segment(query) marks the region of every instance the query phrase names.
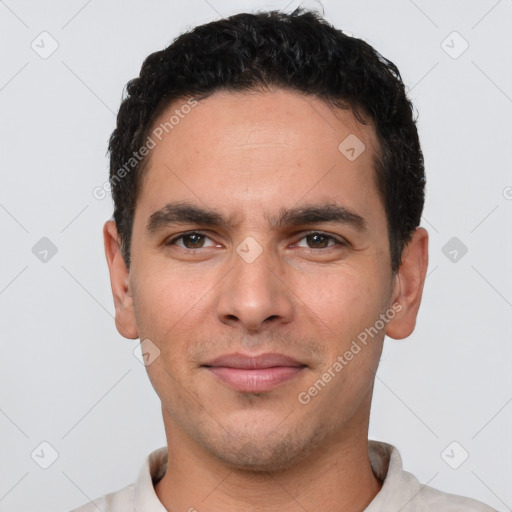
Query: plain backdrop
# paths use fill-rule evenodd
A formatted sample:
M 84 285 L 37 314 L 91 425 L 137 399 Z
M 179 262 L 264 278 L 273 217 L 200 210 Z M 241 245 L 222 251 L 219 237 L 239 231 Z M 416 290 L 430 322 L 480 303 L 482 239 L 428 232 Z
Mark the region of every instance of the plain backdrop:
M 0 261 L 0 507 L 3 512 L 62 512 L 133 482 L 147 453 L 166 444 L 159 402 L 137 357 L 138 341 L 124 340 L 114 328 L 113 305 L 101 237 L 102 224 L 112 215 L 111 197 L 96 199 L 92 192 L 107 181 L 106 149 L 126 81 L 138 75 L 144 57 L 163 48 L 185 29 L 238 12 L 272 8 L 293 10 L 300 1 L 197 0 L 181 1 L 0 1 L 0 126 L 1 156 L 0 218 L 2 246 Z M 503 512 L 512 508 L 512 257 L 512 61 L 512 1 L 380 0 L 324 0 L 325 18 L 337 27 L 365 40 L 398 65 L 416 108 L 428 179 L 427 198 L 422 225 L 430 232 L 430 266 L 415 334 L 402 341 L 387 340 L 376 382 L 369 437 L 394 444 L 401 452 L 405 468 L 431 487 L 480 499 Z M 305 1 L 302 6 L 319 9 L 320 3 Z

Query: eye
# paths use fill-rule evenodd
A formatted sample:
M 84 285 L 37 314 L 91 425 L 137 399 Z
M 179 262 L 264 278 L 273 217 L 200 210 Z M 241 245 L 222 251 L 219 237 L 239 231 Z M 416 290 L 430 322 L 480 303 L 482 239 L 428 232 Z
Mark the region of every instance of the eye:
M 180 235 L 166 242 L 166 245 L 175 245 L 183 249 L 192 250 L 218 246 L 214 242 L 209 239 L 205 234 L 198 232 L 189 232 Z M 210 240 L 211 244 L 209 245 L 205 245 L 205 240 Z
M 319 232 L 314 232 L 306 234 L 301 240 L 306 240 L 307 248 L 314 249 L 322 249 L 338 245 L 340 246 L 344 246 L 347 244 L 344 240 Z M 305 246 L 299 243 L 295 245 L 302 247 L 306 247 Z

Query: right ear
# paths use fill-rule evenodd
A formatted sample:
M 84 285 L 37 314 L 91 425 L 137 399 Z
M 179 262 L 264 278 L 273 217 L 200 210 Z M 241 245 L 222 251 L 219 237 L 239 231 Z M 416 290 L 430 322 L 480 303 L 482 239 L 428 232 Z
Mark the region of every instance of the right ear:
M 103 230 L 105 253 L 109 269 L 111 285 L 115 308 L 115 321 L 118 332 L 124 337 L 130 339 L 136 339 L 139 337 L 134 310 L 132 292 L 130 287 L 129 272 L 122 255 L 120 238 L 118 234 L 116 224 L 112 219 L 105 223 Z

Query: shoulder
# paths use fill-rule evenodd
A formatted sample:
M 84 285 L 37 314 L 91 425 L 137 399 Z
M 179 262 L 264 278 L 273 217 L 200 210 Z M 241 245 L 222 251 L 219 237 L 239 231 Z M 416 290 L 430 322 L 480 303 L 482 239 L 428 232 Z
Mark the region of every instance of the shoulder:
M 418 500 L 413 499 L 411 503 L 412 507 L 406 512 L 419 512 L 425 510 L 437 510 L 445 512 L 496 512 L 494 509 L 483 503 L 473 499 L 443 492 L 427 486 L 421 486 L 418 496 Z M 417 503 L 415 507 L 415 500 Z
M 405 512 L 429 512 L 433 510 L 441 512 L 496 512 L 494 509 L 476 500 L 444 492 L 420 483 L 414 475 L 404 470 L 400 453 L 394 446 L 383 442 L 369 441 L 369 448 L 370 460 L 374 474 L 383 484 L 381 490 L 364 512 L 398 511 Z
M 132 512 L 136 510 L 148 509 L 160 512 L 165 512 L 154 490 L 153 483 L 162 478 L 165 473 L 167 466 L 167 447 L 164 446 L 151 452 L 145 459 L 135 482 L 115 492 L 110 493 L 102 497 L 89 502 L 70 512 Z
M 97 499 L 71 511 L 72 512 L 98 512 L 99 509 L 103 512 L 128 512 L 134 510 L 134 503 L 135 485 L 131 483 L 131 485 Z

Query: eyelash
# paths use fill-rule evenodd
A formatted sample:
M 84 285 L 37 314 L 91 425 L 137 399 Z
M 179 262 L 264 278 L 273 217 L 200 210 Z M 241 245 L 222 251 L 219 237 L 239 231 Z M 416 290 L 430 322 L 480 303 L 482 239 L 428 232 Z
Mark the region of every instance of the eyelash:
M 320 231 L 309 231 L 311 232 L 304 233 L 299 240 L 300 241 L 311 235 L 319 235 L 324 238 L 334 241 L 339 246 L 346 246 L 349 244 L 344 240 L 327 234 Z M 181 234 L 164 243 L 166 246 L 170 246 L 175 245 L 177 241 L 191 235 L 199 235 L 206 238 L 210 238 L 207 234 L 200 231 L 190 231 Z M 181 250 L 195 252 L 201 249 L 205 249 L 205 247 L 200 247 L 196 249 L 192 249 L 184 247 L 179 247 Z M 321 250 L 325 250 L 334 247 L 333 245 L 321 248 L 306 248 L 313 251 Z

